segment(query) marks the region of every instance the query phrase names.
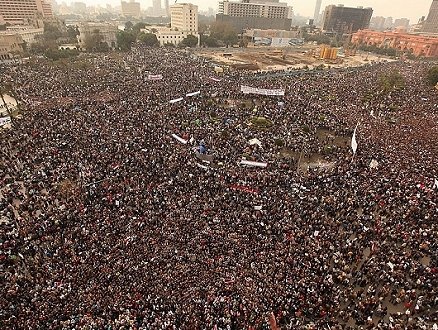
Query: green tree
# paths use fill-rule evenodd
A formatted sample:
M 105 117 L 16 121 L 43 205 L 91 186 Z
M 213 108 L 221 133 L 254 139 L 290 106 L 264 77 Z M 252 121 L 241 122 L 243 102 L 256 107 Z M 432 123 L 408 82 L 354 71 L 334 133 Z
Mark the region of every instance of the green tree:
M 435 86 L 438 82 L 438 66 L 434 66 L 430 68 L 427 73 L 427 77 L 429 84 Z
M 402 75 L 396 70 L 394 70 L 389 73 L 384 73 L 379 76 L 378 81 L 378 85 L 380 90 L 384 93 L 388 93 L 396 89 L 400 89 L 404 87 L 404 79 Z
M 235 45 L 238 41 L 238 36 L 236 31 L 235 30 L 231 30 L 226 32 L 223 38 L 223 42 L 225 43 L 226 47 Z
M 143 22 L 139 22 L 135 24 L 132 28 L 132 30 L 136 35 L 139 34 L 142 29 L 145 29 L 146 25 L 147 24 Z
M 118 43 L 119 46 L 122 51 L 128 51 L 130 50 L 133 43 L 135 43 L 136 39 L 137 36 L 132 32 L 134 31 L 123 31 L 119 30 L 117 35 Z
M 138 40 L 143 43 L 149 46 L 159 46 L 159 42 L 156 35 L 152 33 L 145 33 L 141 32 L 138 36 Z
M 225 31 L 229 29 L 228 25 L 224 23 L 217 21 L 215 22 L 213 22 L 210 26 L 210 36 L 214 37 L 214 38 L 222 40 L 224 35 L 225 35 Z
M 204 41 L 204 44 L 208 47 L 218 47 L 219 45 L 218 40 L 216 38 L 209 36 L 211 37 L 207 37 Z
M 80 33 L 79 32 L 78 26 L 68 26 L 67 29 L 66 34 L 69 39 L 69 43 L 77 43 L 77 37 Z
M 189 34 L 186 38 L 183 39 L 181 43 L 185 46 L 190 47 L 196 47 L 196 46 L 198 43 L 198 38 L 193 35 Z
M 124 30 L 127 31 L 131 31 L 133 27 L 133 23 L 131 21 L 127 21 L 126 23 L 125 21 L 125 26 Z

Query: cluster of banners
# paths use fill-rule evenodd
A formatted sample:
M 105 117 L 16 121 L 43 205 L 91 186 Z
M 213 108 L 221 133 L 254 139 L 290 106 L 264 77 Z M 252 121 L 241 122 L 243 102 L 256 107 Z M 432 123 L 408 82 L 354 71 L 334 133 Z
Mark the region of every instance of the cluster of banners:
M 163 78 L 161 74 L 154 75 L 150 74 L 148 76 L 148 80 L 161 80 Z
M 241 85 L 241 92 L 243 92 L 245 94 L 254 94 L 265 95 L 280 96 L 284 96 L 285 94 L 285 90 L 281 89 L 265 89 L 247 86 Z
M 9 116 L 7 117 L 1 117 L 0 120 L 0 127 L 6 125 L 6 124 L 11 122 L 11 117 Z
M 181 101 L 185 98 L 181 97 L 179 98 L 173 99 L 168 102 L 171 104 L 176 103 Z M 186 96 L 187 97 L 192 97 L 200 94 L 200 91 L 196 91 L 196 92 L 187 93 Z

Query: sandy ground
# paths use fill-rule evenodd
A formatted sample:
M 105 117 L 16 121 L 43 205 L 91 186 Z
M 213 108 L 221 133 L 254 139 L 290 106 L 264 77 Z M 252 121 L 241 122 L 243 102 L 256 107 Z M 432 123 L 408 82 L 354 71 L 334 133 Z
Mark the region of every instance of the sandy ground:
M 369 54 L 359 54 L 347 56 L 340 55 L 336 60 L 326 60 L 320 59 L 320 54 L 321 50 L 320 46 L 308 45 L 310 46 L 292 47 L 263 47 L 204 49 L 193 51 L 198 55 L 209 58 L 220 66 L 237 68 L 243 68 L 262 71 L 289 70 L 307 68 L 311 69 L 323 65 L 327 68 L 336 68 L 360 66 L 369 63 L 384 61 L 390 61 L 390 59 Z M 231 56 L 224 56 L 224 54 L 231 54 Z

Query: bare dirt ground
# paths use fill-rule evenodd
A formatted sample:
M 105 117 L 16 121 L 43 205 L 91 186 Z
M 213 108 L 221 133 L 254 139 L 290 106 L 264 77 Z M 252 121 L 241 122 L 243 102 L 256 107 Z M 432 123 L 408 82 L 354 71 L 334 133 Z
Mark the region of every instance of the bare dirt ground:
M 297 47 L 259 47 L 236 48 L 220 48 L 196 50 L 195 54 L 209 58 L 220 66 L 231 67 L 235 69 L 245 69 L 263 71 L 288 70 L 307 68 L 311 69 L 323 65 L 327 68 L 336 68 L 360 66 L 369 63 L 384 61 L 389 61 L 390 59 L 378 56 L 367 54 L 359 54 L 347 56 L 340 54 L 336 60 L 325 60 L 320 58 L 321 46 L 308 45 Z

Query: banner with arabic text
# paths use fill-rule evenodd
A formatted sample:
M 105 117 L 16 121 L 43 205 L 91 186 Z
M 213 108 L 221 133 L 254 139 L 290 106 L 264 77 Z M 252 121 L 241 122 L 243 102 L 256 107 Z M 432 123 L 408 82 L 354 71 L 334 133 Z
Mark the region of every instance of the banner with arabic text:
M 280 96 L 284 96 L 285 94 L 285 90 L 281 89 L 265 89 L 247 86 L 242 85 L 241 88 L 241 92 L 243 92 L 245 94 L 252 94 L 267 95 Z

